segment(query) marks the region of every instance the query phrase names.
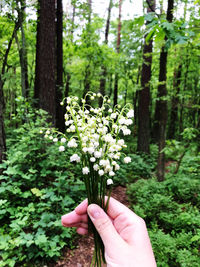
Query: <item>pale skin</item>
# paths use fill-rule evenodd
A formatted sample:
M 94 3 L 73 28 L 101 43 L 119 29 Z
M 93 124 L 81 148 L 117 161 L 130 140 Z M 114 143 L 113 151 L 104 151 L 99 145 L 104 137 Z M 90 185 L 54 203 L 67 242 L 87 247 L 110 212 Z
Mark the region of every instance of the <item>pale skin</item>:
M 137 215 L 125 206 L 113 198 L 110 198 L 107 214 L 96 204 L 92 204 L 88 206 L 87 200 L 85 200 L 70 213 L 62 216 L 62 225 L 66 227 L 76 227 L 79 234 L 84 235 L 88 233 L 88 214 L 100 235 L 103 241 L 105 248 L 105 257 L 108 267 L 157 267 L 155 260 L 147 230 L 144 220 Z

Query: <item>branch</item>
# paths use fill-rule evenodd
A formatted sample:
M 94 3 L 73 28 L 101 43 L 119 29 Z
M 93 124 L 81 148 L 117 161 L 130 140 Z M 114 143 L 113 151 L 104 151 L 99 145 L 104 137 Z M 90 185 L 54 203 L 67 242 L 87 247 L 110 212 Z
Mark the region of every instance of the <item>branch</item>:
M 188 146 L 189 148 L 189 143 L 185 143 L 187 144 L 184 146 L 185 149 L 181 155 L 177 163 L 176 170 L 175 168 L 174 174 L 177 174 L 179 170 L 182 160 L 185 155 L 187 151 Z
M 8 46 L 5 53 L 4 58 L 3 64 L 0 77 L 0 80 L 2 80 L 2 76 L 5 72 L 5 70 L 7 63 L 8 56 L 12 43 L 13 40 L 20 26 L 20 24 L 18 20 L 15 24 L 15 26 L 10 40 L 9 41 Z
M 160 15 L 161 14 L 156 13 L 155 10 L 155 0 L 146 0 L 148 6 L 151 11 L 151 12 L 155 13 L 155 14 L 159 19 Z M 150 3 L 153 2 L 153 5 Z

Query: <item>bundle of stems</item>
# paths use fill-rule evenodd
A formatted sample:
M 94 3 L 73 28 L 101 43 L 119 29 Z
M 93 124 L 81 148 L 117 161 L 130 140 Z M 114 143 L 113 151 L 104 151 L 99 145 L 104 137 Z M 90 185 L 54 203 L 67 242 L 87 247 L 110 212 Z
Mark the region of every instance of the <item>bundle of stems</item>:
M 104 177 L 99 176 L 97 172 L 93 171 L 93 164 L 90 163 L 90 175 L 85 175 L 84 179 L 86 191 L 88 199 L 88 205 L 93 204 L 91 203 L 96 204 L 100 206 L 106 213 L 108 208 L 108 207 L 112 189 L 112 185 L 107 185 L 107 179 Z M 88 218 L 88 226 L 89 232 L 93 232 L 94 242 L 94 254 L 92 259 L 91 266 L 100 267 L 101 267 L 102 263 L 106 263 L 104 253 L 104 245 L 100 236 L 89 217 Z M 106 194 L 109 197 L 105 198 Z M 108 190 L 106 190 L 107 188 L 108 186 Z

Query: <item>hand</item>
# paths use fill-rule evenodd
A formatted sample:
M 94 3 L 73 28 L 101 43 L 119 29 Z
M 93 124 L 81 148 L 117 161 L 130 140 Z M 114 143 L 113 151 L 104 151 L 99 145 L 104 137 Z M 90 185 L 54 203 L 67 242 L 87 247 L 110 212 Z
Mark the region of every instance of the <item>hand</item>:
M 87 234 L 88 230 L 88 219 L 87 212 L 101 237 L 105 247 L 105 257 L 108 267 L 156 267 L 156 264 L 150 241 L 144 220 L 138 216 L 125 206 L 113 198 L 110 198 L 107 214 L 96 204 L 88 205 L 87 200 L 85 200 L 72 212 L 66 215 L 62 216 L 62 224 L 66 227 L 76 227 L 78 233 L 82 235 Z

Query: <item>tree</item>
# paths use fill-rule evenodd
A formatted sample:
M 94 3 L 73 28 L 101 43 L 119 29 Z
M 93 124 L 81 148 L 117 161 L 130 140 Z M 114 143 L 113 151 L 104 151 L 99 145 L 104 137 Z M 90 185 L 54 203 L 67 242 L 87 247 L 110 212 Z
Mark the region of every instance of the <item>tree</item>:
M 0 162 L 1 164 L 3 160 L 6 159 L 6 154 L 5 156 L 6 148 L 6 141 L 5 130 L 4 121 L 3 112 L 4 106 L 3 91 L 4 90 L 0 89 Z M 0 172 L 1 174 L 1 170 L 0 168 Z M 1 80 L 0 82 L 1 84 Z
M 99 91 L 104 97 L 105 93 L 106 81 L 107 71 L 106 66 L 102 66 L 102 72 L 100 82 L 100 87 Z M 105 38 L 104 43 L 107 44 L 108 44 L 108 38 L 110 26 L 110 21 L 112 5 L 113 5 L 112 0 L 110 0 L 108 10 L 108 14 L 106 24 L 105 34 Z M 99 105 L 101 108 L 103 99 L 99 98 Z
M 181 74 L 182 68 L 182 64 L 180 63 L 177 71 L 175 67 L 174 74 L 174 79 L 173 84 L 174 94 L 172 97 L 171 104 L 171 108 L 169 124 L 168 131 L 168 137 L 169 139 L 173 139 L 175 136 L 178 124 L 178 110 L 179 98 L 178 96 L 180 92 Z
M 17 6 L 18 18 L 20 27 L 21 35 L 21 45 L 18 39 L 17 34 L 15 36 L 16 42 L 18 46 L 20 62 L 21 70 L 21 78 L 22 96 L 25 98 L 27 98 L 29 94 L 28 89 L 29 91 L 28 72 L 28 63 L 27 56 L 26 39 L 24 29 L 25 14 L 26 2 L 25 0 L 17 0 Z
M 6 139 L 4 122 L 4 118 L 3 113 L 5 105 L 4 98 L 3 90 L 4 82 L 5 82 L 4 75 L 6 72 L 6 68 L 9 54 L 13 40 L 20 26 L 18 20 L 15 24 L 12 34 L 12 35 L 8 43 L 8 45 L 3 58 L 1 71 L 0 78 L 0 164 L 6 157 L 6 153 L 5 155 L 6 149 Z
M 158 145 L 159 149 L 157 167 L 157 176 L 159 181 L 163 181 L 164 179 L 165 163 L 165 155 L 163 150 L 165 146 L 166 132 L 167 119 L 168 113 L 166 96 L 167 96 L 166 78 L 167 76 L 167 56 L 168 54 L 166 46 L 164 45 L 161 50 L 160 56 L 159 75 L 158 95 L 159 101 L 158 99 L 156 103 L 155 118 L 156 123 L 157 121 L 158 129 Z M 174 0 L 168 0 L 167 19 L 168 22 L 171 23 L 173 19 Z M 165 37 L 165 44 L 167 40 L 167 37 Z
M 56 49 L 56 77 L 56 123 L 56 127 L 61 131 L 65 130 L 64 129 L 64 112 L 62 107 L 60 104 L 63 98 L 63 13 L 62 0 L 57 0 L 57 6 L 56 13 L 57 17 L 56 26 Z
M 38 12 L 37 29 L 36 57 L 35 80 L 34 96 L 38 101 L 37 106 L 47 111 L 51 117 L 51 121 L 55 126 L 55 119 L 56 109 L 55 102 L 56 104 L 55 97 L 56 99 L 55 92 L 55 58 L 56 60 L 55 53 L 55 33 L 56 35 L 55 26 L 55 0 L 44 1 L 46 0 L 39 0 Z
M 69 33 L 68 33 L 70 36 L 70 40 L 73 45 L 73 39 L 74 39 L 73 37 L 75 22 L 76 6 L 73 0 L 72 2 L 72 9 L 73 7 L 71 22 L 71 28 Z M 69 71 L 67 71 L 66 76 L 65 88 L 64 97 L 67 98 L 69 94 L 70 86 L 70 82 L 71 76 Z M 68 62 L 71 62 L 71 55 L 72 57 L 71 53 L 68 58 Z M 70 50 L 69 48 L 68 50 Z
M 87 48 L 91 47 L 91 33 L 92 35 L 91 26 L 92 6 L 92 0 L 87 0 L 87 22 L 86 27 L 87 37 L 85 41 L 86 43 Z M 88 54 L 88 63 L 86 65 L 85 71 L 84 84 L 83 99 L 87 93 L 88 92 L 90 91 L 90 85 L 91 67 L 91 60 L 92 58 L 90 54 Z M 89 99 L 87 96 L 86 101 L 88 105 L 89 103 Z
M 122 4 L 122 0 L 119 0 L 119 13 L 118 22 L 117 39 L 117 44 L 116 48 L 118 55 L 120 51 L 121 34 L 121 16 Z M 114 91 L 113 106 L 116 106 L 118 102 L 117 99 L 118 101 L 118 73 L 116 73 L 115 76 Z
M 152 52 L 153 40 L 149 40 L 151 41 L 145 41 L 144 47 L 143 50 L 143 62 L 142 66 L 141 83 L 141 90 L 139 90 L 138 95 L 138 140 L 137 149 L 142 152 L 149 153 L 150 151 L 149 142 L 150 144 L 150 114 L 149 110 L 150 100 L 150 86 L 151 74 L 152 56 Z M 155 0 L 147 0 L 147 13 L 149 13 L 153 11 L 155 11 Z M 145 39 L 147 36 L 146 34 Z M 147 23 L 148 25 L 148 20 Z

